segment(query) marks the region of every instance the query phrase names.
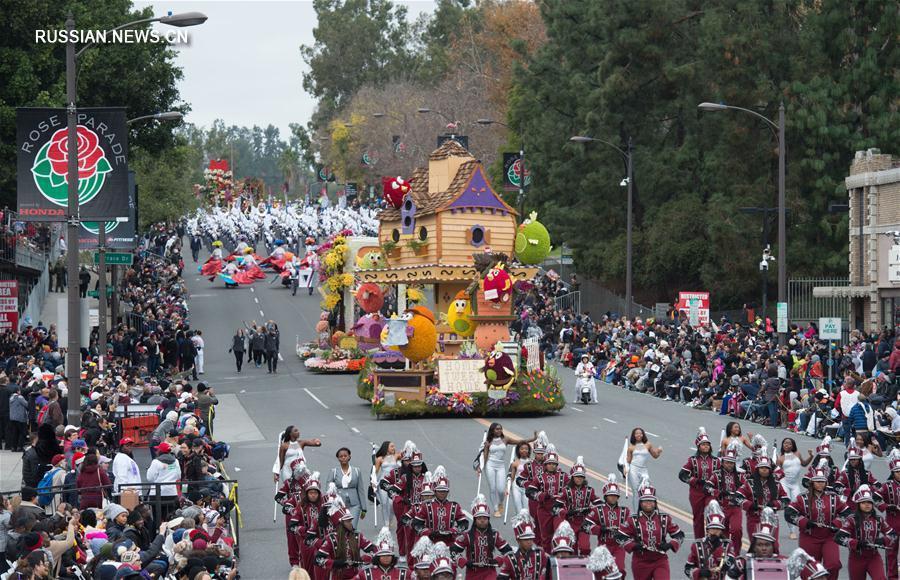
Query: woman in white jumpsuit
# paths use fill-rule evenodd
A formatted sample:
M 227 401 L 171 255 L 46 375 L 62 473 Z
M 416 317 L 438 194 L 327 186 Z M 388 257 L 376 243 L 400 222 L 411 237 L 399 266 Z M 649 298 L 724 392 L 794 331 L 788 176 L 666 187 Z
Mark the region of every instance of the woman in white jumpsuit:
M 401 454 L 398 452 L 394 443 L 390 441 L 384 441 L 376 453 L 375 465 L 376 471 L 376 484 L 381 482 L 381 480 L 395 470 L 400 464 L 399 459 Z M 375 486 L 378 503 L 381 510 L 382 518 L 378 525 L 381 526 L 390 526 L 393 515 L 392 502 L 386 491 L 382 490 L 379 485 Z
M 783 473 L 781 484 L 792 501 L 805 491 L 802 485 L 802 479 L 806 467 L 814 458 L 810 449 L 806 458 L 801 458 L 794 440 L 788 437 L 782 440 L 779 455 L 777 459 L 777 464 L 781 469 Z M 797 539 L 797 527 L 789 524 L 790 539 Z
M 513 514 L 520 513 L 522 509 L 528 509 L 528 500 L 524 490 L 516 483 L 516 479 L 522 472 L 526 464 L 531 459 L 531 447 L 529 443 L 522 442 L 516 446 L 514 459 L 510 467 L 511 486 L 510 487 L 514 509 Z
M 656 447 L 650 442 L 642 428 L 635 427 L 628 440 L 626 460 L 628 465 L 627 476 L 627 483 L 632 491 L 633 513 L 638 513 L 639 504 L 637 491 L 644 476 L 649 476 L 648 462 L 651 458 L 655 459 L 659 457 L 663 451 L 662 447 Z
M 476 471 L 483 474 L 488 483 L 488 498 L 490 503 L 494 508 L 494 517 L 502 517 L 502 510 L 505 493 L 508 470 L 507 466 L 506 449 L 507 445 L 517 445 L 521 443 L 529 443 L 537 438 L 537 432 L 531 439 L 523 441 L 505 435 L 502 426 L 498 423 L 492 423 L 487 431 L 482 452 L 481 464 Z
M 292 474 L 291 464 L 294 460 L 299 458 L 305 462 L 305 458 L 303 448 L 307 446 L 314 447 L 322 446 L 320 439 L 304 440 L 300 440 L 300 433 L 298 428 L 291 425 L 281 434 L 278 455 L 273 466 L 273 472 L 275 480 L 283 482 L 291 478 Z

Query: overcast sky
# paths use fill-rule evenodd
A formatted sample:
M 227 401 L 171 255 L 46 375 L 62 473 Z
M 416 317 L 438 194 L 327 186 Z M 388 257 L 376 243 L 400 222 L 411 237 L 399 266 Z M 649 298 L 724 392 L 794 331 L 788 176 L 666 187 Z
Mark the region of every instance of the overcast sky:
M 280 129 L 283 139 L 289 135 L 288 125 L 293 122 L 305 124 L 310 118 L 315 106 L 315 100 L 303 90 L 301 75 L 305 67 L 300 57 L 299 45 L 312 43 L 316 19 L 311 0 L 258 1 L 254 0 L 164 1 L 133 0 L 137 8 L 152 6 L 157 17 L 170 12 L 201 11 L 210 18 L 204 25 L 186 29 L 191 32 L 191 45 L 180 47 L 177 62 L 185 75 L 179 86 L 181 98 L 193 107 L 186 120 L 207 127 L 217 118 L 223 119 L 227 125 L 265 126 L 271 123 Z M 434 11 L 434 2 L 424 0 L 409 2 L 396 2 L 407 6 L 410 21 L 414 21 L 421 13 Z M 160 30 L 172 28 L 157 24 Z

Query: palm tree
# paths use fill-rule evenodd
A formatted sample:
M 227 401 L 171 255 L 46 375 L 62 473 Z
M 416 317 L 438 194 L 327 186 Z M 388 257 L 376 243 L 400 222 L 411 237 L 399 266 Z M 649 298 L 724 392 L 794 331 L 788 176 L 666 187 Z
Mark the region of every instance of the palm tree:
M 278 162 L 278 168 L 282 173 L 284 181 L 287 182 L 289 189 L 293 189 L 298 173 L 300 158 L 296 150 L 291 148 L 286 148 L 279 157 Z

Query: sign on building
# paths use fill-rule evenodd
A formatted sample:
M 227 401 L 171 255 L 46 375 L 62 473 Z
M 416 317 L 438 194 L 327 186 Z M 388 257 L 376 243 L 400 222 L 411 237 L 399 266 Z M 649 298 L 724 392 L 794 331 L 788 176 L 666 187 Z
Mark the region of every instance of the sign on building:
M 779 333 L 784 333 L 788 332 L 788 304 L 785 302 L 777 302 L 777 318 L 776 331 Z
M 824 317 L 819 319 L 819 337 L 824 340 L 841 340 L 842 330 L 842 323 L 841 318 L 833 317 Z
M 900 283 L 900 245 L 892 245 L 889 250 L 888 273 L 889 281 L 893 283 Z
M 18 331 L 18 281 L 14 280 L 2 280 L 0 283 L 0 331 Z

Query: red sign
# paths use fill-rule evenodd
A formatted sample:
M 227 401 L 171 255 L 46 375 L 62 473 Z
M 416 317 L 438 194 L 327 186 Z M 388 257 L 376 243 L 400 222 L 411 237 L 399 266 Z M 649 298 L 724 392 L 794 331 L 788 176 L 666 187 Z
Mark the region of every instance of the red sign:
M 679 292 L 679 297 L 677 305 L 677 309 L 690 319 L 690 311 L 693 303 L 698 310 L 700 324 L 703 325 L 710 323 L 710 296 L 709 292 L 700 291 L 698 292 Z
M 11 331 L 18 331 L 18 281 L 12 280 L 0 280 L 0 332 Z

